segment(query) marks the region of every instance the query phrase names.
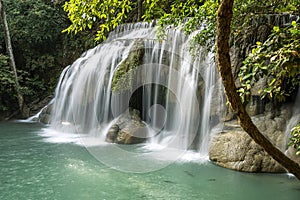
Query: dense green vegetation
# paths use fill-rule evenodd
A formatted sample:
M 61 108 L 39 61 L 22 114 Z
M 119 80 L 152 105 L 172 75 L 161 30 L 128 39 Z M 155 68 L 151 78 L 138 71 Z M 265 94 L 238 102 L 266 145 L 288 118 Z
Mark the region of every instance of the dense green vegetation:
M 68 16 L 72 24 L 65 30 L 69 33 L 74 32 L 75 34 L 80 31 L 88 29 L 92 29 L 93 24 L 98 24 L 99 28 L 96 35 L 96 40 L 102 40 L 106 38 L 105 34 L 115 28 L 124 21 L 127 17 L 128 13 L 132 10 L 133 2 L 128 0 L 122 1 L 115 0 L 103 1 L 92 0 L 88 2 L 75 0 L 71 0 L 64 4 L 64 11 L 68 12 Z
M 15 101 L 12 94 L 16 93 L 14 91 L 14 86 L 13 73 L 10 68 L 9 65 L 9 59 L 6 55 L 0 54 L 0 78 L 1 82 L 0 91 L 1 96 L 0 103 L 0 109 L 1 111 L 9 109 L 7 106 L 11 104 L 9 103 Z
M 69 21 L 65 13 L 62 8 L 63 1 L 57 1 L 54 4 L 52 1 L 42 0 L 32 1 L 34 0 L 5 0 L 6 10 L 13 48 L 21 87 L 21 91 L 24 96 L 26 103 L 30 103 L 53 93 L 59 75 L 62 69 L 73 61 L 83 52 L 95 43 L 88 37 L 88 33 L 83 33 L 73 37 L 60 32 L 69 25 Z M 14 87 L 13 74 L 9 68 L 9 64 L 4 39 L 2 23 L 0 25 L 0 72 L 1 70 L 0 79 L 1 83 L 0 90 L 0 113 L 5 112 L 8 114 L 18 109 Z
M 169 24 L 180 27 L 188 33 L 200 28 L 199 27 L 204 20 L 206 24 L 206 28 L 194 37 L 198 43 L 204 43 L 209 39 L 214 38 L 216 27 L 216 12 L 220 2 L 216 0 L 201 0 L 197 1 L 193 0 L 173 0 L 175 1 L 143 0 L 143 12 L 142 21 L 149 21 L 155 19 L 159 19 L 159 24 L 162 28 Z M 105 2 L 93 0 L 88 2 L 80 0 L 69 0 L 64 4 L 64 9 L 68 14 L 68 16 L 72 23 L 65 31 L 69 33 L 75 33 L 94 28 L 99 29 L 94 39 L 101 41 L 106 38 L 106 34 L 121 23 L 128 22 L 134 22 L 137 18 L 132 15 L 137 10 L 137 0 L 129 0 L 120 2 L 116 0 L 110 0 Z M 252 0 L 236 0 L 234 8 L 234 16 L 232 24 L 234 35 L 240 35 L 249 29 L 249 21 L 253 21 L 254 17 L 263 14 L 280 13 L 284 12 L 289 13 L 296 13 L 300 8 L 300 0 L 264 0 L 259 2 Z
M 294 93 L 296 89 L 300 86 L 300 46 L 300 29 L 298 24 L 294 20 L 290 26 L 283 28 L 276 26 L 273 27 L 273 32 L 265 42 L 257 42 L 256 47 L 252 49 L 252 53 L 249 54 L 242 67 L 239 74 L 242 86 L 239 91 L 243 99 L 244 99 L 250 96 L 250 90 L 257 81 L 262 78 L 266 78 L 266 85 L 260 93 L 262 98 L 269 97 L 270 100 L 274 98 L 280 101 L 285 101 L 287 97 Z

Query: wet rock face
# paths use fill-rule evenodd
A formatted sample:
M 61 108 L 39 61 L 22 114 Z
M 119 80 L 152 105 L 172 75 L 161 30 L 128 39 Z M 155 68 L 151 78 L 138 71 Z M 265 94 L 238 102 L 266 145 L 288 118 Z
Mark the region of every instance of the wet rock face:
M 220 134 L 214 138 L 210 150 L 210 158 L 214 163 L 223 167 L 240 171 L 251 172 L 284 172 L 285 170 L 274 160 L 258 145 L 249 137 L 247 133 L 241 130 L 233 130 Z
M 118 134 L 120 130 L 119 126 L 117 124 L 113 124 L 109 129 L 106 136 L 106 142 L 113 143 L 116 141 Z
M 37 113 L 50 103 L 53 98 L 53 95 L 50 95 L 45 98 L 41 100 L 40 98 L 39 100 L 39 98 L 29 104 L 28 106 L 30 109 L 30 115 L 33 115 Z M 52 110 L 49 110 L 49 114 L 51 111 Z M 53 108 L 48 108 L 51 109 Z
M 139 111 L 134 109 L 128 112 L 123 114 L 117 118 L 115 122 L 109 129 L 106 136 L 106 141 L 110 143 L 127 144 L 135 144 L 145 142 L 145 141 L 147 137 L 147 132 L 145 128 L 145 124 L 142 121 L 139 115 Z
M 272 158 L 258 145 L 254 142 L 246 132 L 241 129 L 236 120 L 226 122 L 222 133 L 215 135 L 212 139 L 209 154 L 210 159 L 216 164 L 226 168 L 248 172 L 285 172 L 285 169 Z M 258 127 L 276 146 L 284 151 L 285 149 L 284 138 L 286 123 L 291 115 L 284 106 L 279 113 L 276 115 L 270 111 L 262 115 L 257 115 L 251 118 Z
M 286 154 L 286 155 L 296 162 L 300 165 L 300 156 L 298 155 L 296 155 L 296 149 L 291 146 L 287 149 Z
M 49 103 L 48 105 L 43 108 L 41 113 L 40 114 L 40 115 L 35 118 L 31 119 L 34 121 L 40 122 L 46 124 L 50 124 L 51 120 L 51 114 L 53 107 L 53 103 Z

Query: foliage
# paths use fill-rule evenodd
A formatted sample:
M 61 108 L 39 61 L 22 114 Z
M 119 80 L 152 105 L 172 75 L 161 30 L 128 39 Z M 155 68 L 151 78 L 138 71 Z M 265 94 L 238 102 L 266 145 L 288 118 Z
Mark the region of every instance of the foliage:
M 239 34 L 243 33 L 243 29 L 246 30 L 246 28 L 254 24 L 255 25 L 259 19 L 259 17 L 263 15 L 283 13 L 287 13 L 291 14 L 297 12 L 299 12 L 300 6 L 300 0 L 263 0 L 259 1 L 249 0 L 235 0 L 234 13 L 232 24 L 233 33 L 235 34 Z
M 62 27 L 59 23 L 60 19 L 59 14 L 52 4 L 47 1 L 41 0 L 34 1 L 30 0 L 6 0 L 6 9 L 13 47 L 17 66 L 20 70 L 19 74 L 23 79 L 18 81 L 23 81 L 22 90 L 26 99 L 30 101 L 39 96 L 39 93 L 45 92 L 45 90 L 49 85 L 49 68 L 54 68 L 56 64 L 54 59 L 56 44 L 60 37 Z M 1 30 L 0 38 L 4 37 Z M 5 47 L 3 43 L 3 52 L 4 54 Z
M 137 5 L 137 1 L 128 0 L 124 1 L 111 0 L 107 1 L 100 1 L 92 0 L 88 2 L 80 0 L 70 0 L 64 4 L 64 9 L 67 13 L 72 24 L 66 29 L 63 31 L 65 32 L 77 34 L 77 33 L 88 29 L 92 29 L 94 25 L 98 26 L 98 30 L 96 36 L 96 41 L 101 41 L 106 39 L 107 33 L 125 21 L 131 12 L 135 10 Z M 143 2 L 144 14 L 142 17 L 144 21 L 149 21 L 161 18 L 161 24 L 165 23 L 174 24 L 175 20 L 177 22 L 176 26 L 181 21 L 187 17 L 191 17 L 197 15 L 199 6 L 203 4 L 203 1 L 197 1 L 187 0 L 189 1 L 177 0 L 173 1 L 169 0 L 165 1 L 153 0 L 146 0 Z M 196 20 L 192 20 L 187 26 L 188 31 L 188 25 L 191 29 L 192 23 L 196 25 Z M 208 4 L 206 4 L 206 11 L 210 11 Z M 208 2 L 213 2 L 212 0 Z
M 173 6 L 171 6 L 172 1 L 170 0 L 163 1 L 157 0 L 145 0 L 144 3 L 144 11 L 143 20 L 148 21 L 150 21 L 154 19 L 159 19 L 165 15 L 166 14 L 170 12 L 170 8 L 174 9 L 173 8 Z M 177 1 L 178 2 L 181 0 Z
M 234 30 L 238 30 L 244 26 L 248 26 L 249 24 L 248 22 L 256 16 L 267 14 L 286 13 L 291 13 L 298 12 L 300 8 L 300 0 L 263 0 L 259 1 L 251 0 L 235 0 L 234 11 L 233 24 Z
M 13 48 L 18 71 L 20 85 L 26 102 L 29 103 L 37 99 L 43 98 L 48 95 L 53 93 L 59 75 L 62 69 L 78 57 L 83 52 L 95 44 L 88 33 L 79 33 L 76 37 L 65 35 L 60 31 L 69 25 L 69 21 L 62 7 L 66 0 L 57 0 L 53 1 L 43 0 L 5 0 L 7 17 L 10 30 Z M 0 105 L 0 109 L 13 110 L 16 100 L 12 86 L 8 79 L 3 79 L 8 82 L 1 81 L 1 87 L 0 94 L 1 98 Z M 2 24 L 0 23 L 0 54 L 5 54 L 6 50 L 2 28 Z M 1 68 L 1 76 L 10 77 L 10 72 L 9 67 Z M 1 61 L 3 66 L 3 55 Z
M 172 5 L 171 12 L 163 15 L 160 19 L 158 25 L 158 31 L 161 36 L 165 29 L 166 25 L 171 25 L 179 28 L 188 34 L 190 34 L 198 29 L 198 33 L 194 37 L 194 44 L 205 46 L 208 46 L 211 50 L 214 45 L 213 41 L 215 36 L 216 20 L 216 13 L 219 5 L 217 1 L 213 0 L 199 1 L 187 0 L 189 1 L 176 1 Z
M 30 45 L 51 45 L 51 42 L 56 39 L 60 30 L 60 26 L 56 26 L 60 17 L 57 13 L 56 9 L 50 4 L 43 0 L 38 0 L 34 1 L 30 0 L 19 1 L 13 0 L 7 0 L 7 7 L 9 15 L 9 23 L 12 34 L 12 37 L 15 41 L 22 42 L 24 46 L 27 45 L 30 47 Z M 37 31 L 31 31 L 33 30 L 39 30 Z
M 296 155 L 300 155 L 300 123 L 294 127 L 291 131 L 291 135 L 290 142 L 289 141 L 288 146 L 291 146 L 295 148 L 296 150 Z
M 284 28 L 280 28 L 274 25 L 273 32 L 268 39 L 268 40 L 263 43 L 259 42 L 244 62 L 239 75 L 242 86 L 239 90 L 241 96 L 245 101 L 250 95 L 250 90 L 257 81 L 262 78 L 265 78 L 267 82 L 265 87 L 260 91 L 262 98 L 269 97 L 270 99 L 274 98 L 283 101 L 294 92 L 296 88 L 300 85 L 300 26 L 294 21 L 289 27 Z
M 168 0 L 164 1 L 156 0 L 143 0 L 144 11 L 143 20 L 148 21 L 155 19 L 159 19 L 158 35 L 163 38 L 165 28 L 169 25 L 176 26 L 187 32 L 188 34 L 204 26 L 195 36 L 194 44 L 208 45 L 209 49 L 213 49 L 216 26 L 216 12 L 220 2 L 216 0 L 201 0 L 197 1 L 193 0 Z M 130 13 L 135 11 L 137 4 L 137 0 L 116 1 L 118 0 L 100 1 L 92 0 L 88 1 L 78 0 L 70 0 L 64 4 L 64 9 L 67 13 L 72 24 L 63 31 L 70 33 L 76 33 L 89 29 L 97 29 L 96 40 L 99 41 L 105 40 L 107 33 L 126 20 Z M 248 0 L 235 0 L 234 15 L 232 25 L 232 30 L 235 35 L 242 35 L 247 26 L 253 21 L 253 16 L 262 14 L 271 13 L 289 12 L 290 13 L 300 10 L 300 0 L 264 0 L 260 1 Z
M 163 27 L 171 24 L 175 26 L 179 26 L 189 33 L 194 30 L 199 29 L 199 25 L 205 23 L 207 27 L 198 33 L 195 40 L 203 44 L 208 39 L 213 39 L 215 34 L 216 20 L 216 14 L 219 4 L 219 0 L 168 0 L 164 1 L 156 0 L 144 0 L 143 3 L 144 10 L 143 21 L 149 21 L 155 19 L 159 19 L 159 24 Z M 133 0 L 119 1 L 115 0 L 103 1 L 91 0 L 87 1 L 83 0 L 69 0 L 64 5 L 64 9 L 67 13 L 72 24 L 64 31 L 70 33 L 77 33 L 91 28 L 95 25 L 98 30 L 96 37 L 96 40 L 100 41 L 106 38 L 106 34 L 120 24 L 125 21 L 129 14 L 135 10 L 137 5 L 137 0 Z M 249 22 L 253 17 L 255 15 L 273 13 L 288 12 L 290 13 L 300 11 L 300 0 L 264 0 L 260 1 L 248 0 L 236 0 L 234 7 L 234 15 L 232 25 L 232 29 L 235 34 L 241 33 L 245 26 L 249 26 Z
M 15 85 L 15 80 L 14 75 L 10 67 L 9 60 L 8 56 L 1 54 L 0 55 L 0 80 L 1 84 L 0 89 L 0 98 L 1 96 L 0 105 L 0 111 L 5 111 L 9 110 L 9 106 L 14 102 L 16 98 Z M 23 85 L 26 81 L 31 80 L 28 78 L 28 74 L 24 71 L 20 70 L 18 70 L 18 74 L 20 74 L 19 79 L 21 85 Z M 33 85 L 33 84 L 29 86 L 31 87 L 24 87 L 24 86 L 20 88 L 22 94 L 29 95 L 33 93 L 35 88 L 31 86 Z M 38 80 L 33 83 L 38 84 Z
M 2 54 L 0 54 L 0 83 L 1 81 L 0 90 L 0 111 L 3 111 L 8 110 L 9 101 L 11 100 L 10 95 L 8 94 L 14 93 L 14 80 L 13 73 L 10 68 L 9 65 L 9 58 L 6 56 Z
M 106 39 L 105 34 L 115 28 L 120 24 L 126 19 L 128 14 L 132 9 L 135 2 L 128 0 L 121 1 L 115 0 L 102 1 L 94 0 L 87 1 L 77 0 L 71 0 L 64 4 L 64 9 L 68 14 L 68 16 L 72 24 L 68 28 L 63 31 L 65 32 L 72 33 L 72 32 L 76 33 L 87 29 L 91 29 L 94 24 L 100 22 L 99 29 L 96 35 L 96 39 L 101 41 Z

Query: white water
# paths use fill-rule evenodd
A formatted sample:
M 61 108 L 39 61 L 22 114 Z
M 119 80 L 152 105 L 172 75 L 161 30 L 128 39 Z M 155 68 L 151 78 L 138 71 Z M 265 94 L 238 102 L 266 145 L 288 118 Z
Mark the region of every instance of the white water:
M 300 121 L 300 89 L 299 87 L 297 95 L 293 108 L 292 116 L 289 120 L 287 124 L 285 132 L 285 136 L 283 144 L 283 150 L 287 149 L 286 148 L 287 143 L 289 142 L 289 138 L 291 137 L 290 132 L 291 134 L 291 129 L 297 125 Z
M 257 15 L 252 18 L 252 24 L 258 25 L 261 24 L 266 24 L 278 26 L 287 25 L 291 24 L 292 20 L 293 21 L 299 22 L 300 18 L 298 15 L 288 14 L 260 14 L 262 15 Z
M 51 128 L 61 132 L 87 134 L 93 138 L 93 142 L 87 141 L 86 137 L 81 138 L 87 146 L 92 143 L 98 144 L 95 140 L 98 140 L 99 144 L 103 142 L 109 126 L 116 117 L 128 108 L 127 101 L 122 92 L 116 94 L 111 92 L 112 81 L 114 73 L 118 67 L 128 56 L 137 39 L 143 39 L 145 52 L 143 65 L 139 66 L 135 72 L 138 76 L 133 76 L 133 89 L 126 92 L 132 95 L 136 89 L 142 88 L 141 114 L 143 119 L 147 124 L 149 139 L 145 149 L 158 149 L 165 148 L 183 150 L 194 149 L 201 154 L 194 156 L 189 155 L 184 158 L 190 160 L 201 157 L 207 157 L 212 128 L 211 117 L 211 109 L 212 101 L 220 101 L 214 104 L 222 107 L 220 97 L 216 98 L 214 94 L 220 94 L 220 87 L 216 72 L 216 68 L 213 58 L 213 54 L 202 51 L 200 56 L 194 60 L 189 53 L 189 42 L 191 38 L 186 36 L 176 29 L 170 29 L 167 33 L 167 40 L 156 40 L 154 24 L 139 23 L 123 25 L 110 35 L 107 41 L 88 51 L 62 72 L 55 94 L 51 123 Z M 66 138 L 75 139 L 67 133 Z

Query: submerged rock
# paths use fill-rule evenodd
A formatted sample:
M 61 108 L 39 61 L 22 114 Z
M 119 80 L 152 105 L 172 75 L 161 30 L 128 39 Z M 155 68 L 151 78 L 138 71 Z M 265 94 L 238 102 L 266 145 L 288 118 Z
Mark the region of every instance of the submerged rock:
M 139 111 L 134 109 L 128 112 L 123 114 L 119 116 L 115 122 L 109 129 L 106 136 L 106 142 L 112 143 L 125 144 L 134 144 L 141 143 L 145 141 L 147 136 L 147 132 L 145 126 L 145 125 L 142 121 L 139 115 Z

